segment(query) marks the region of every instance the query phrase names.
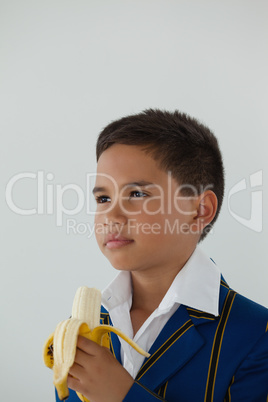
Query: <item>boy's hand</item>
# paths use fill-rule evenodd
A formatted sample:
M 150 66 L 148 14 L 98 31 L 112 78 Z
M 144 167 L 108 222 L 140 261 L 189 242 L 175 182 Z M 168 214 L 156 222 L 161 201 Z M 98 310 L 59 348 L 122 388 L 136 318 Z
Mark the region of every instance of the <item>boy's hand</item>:
M 99 345 L 98 344 L 83 337 L 79 336 L 78 339 L 75 361 L 69 372 L 68 381 L 68 387 L 84 395 L 91 402 L 121 402 L 124 398 L 134 382 L 133 378 L 130 375 L 114 357 L 108 349 Z

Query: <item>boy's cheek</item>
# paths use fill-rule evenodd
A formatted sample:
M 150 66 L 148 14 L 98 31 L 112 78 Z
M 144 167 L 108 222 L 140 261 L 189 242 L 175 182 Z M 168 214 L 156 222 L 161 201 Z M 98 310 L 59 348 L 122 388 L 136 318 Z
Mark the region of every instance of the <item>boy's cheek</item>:
M 167 213 L 167 208 L 164 202 L 164 201 L 163 197 L 155 197 L 151 198 L 145 199 L 142 205 L 141 213 L 147 215 L 152 216 L 159 215 L 163 215 Z

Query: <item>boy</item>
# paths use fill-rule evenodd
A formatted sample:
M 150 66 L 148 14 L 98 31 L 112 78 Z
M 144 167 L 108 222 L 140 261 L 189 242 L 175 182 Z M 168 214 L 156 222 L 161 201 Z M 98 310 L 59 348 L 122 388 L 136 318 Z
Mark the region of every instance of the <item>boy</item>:
M 123 341 L 112 335 L 111 352 L 84 338 L 79 337 L 75 362 L 69 373 L 68 385 L 72 390 L 80 392 L 92 402 L 127 402 L 164 400 L 169 402 L 230 401 L 268 401 L 268 310 L 235 293 L 222 278 L 216 264 L 202 253 L 197 245 L 211 228 L 217 218 L 222 202 L 224 190 L 224 174 L 221 154 L 216 139 L 209 129 L 194 119 L 178 112 L 171 113 L 158 110 L 148 110 L 140 114 L 123 118 L 108 125 L 99 136 L 97 144 L 97 177 L 94 190 L 97 206 L 95 225 L 98 244 L 101 250 L 115 268 L 120 270 L 119 274 L 103 293 L 103 320 L 121 329 L 152 356 L 144 360 Z M 70 401 L 78 401 L 76 393 L 71 391 Z

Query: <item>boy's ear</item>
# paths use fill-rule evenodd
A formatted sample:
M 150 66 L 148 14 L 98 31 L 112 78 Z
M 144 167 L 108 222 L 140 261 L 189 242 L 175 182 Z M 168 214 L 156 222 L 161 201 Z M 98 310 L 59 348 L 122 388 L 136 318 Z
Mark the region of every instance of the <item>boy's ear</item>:
M 202 231 L 213 219 L 214 218 L 217 211 L 218 202 L 216 194 L 212 191 L 208 190 L 198 196 L 196 205 L 197 209 L 196 210 L 197 212 L 194 218 L 194 219 L 196 223 L 196 227 L 198 231 Z

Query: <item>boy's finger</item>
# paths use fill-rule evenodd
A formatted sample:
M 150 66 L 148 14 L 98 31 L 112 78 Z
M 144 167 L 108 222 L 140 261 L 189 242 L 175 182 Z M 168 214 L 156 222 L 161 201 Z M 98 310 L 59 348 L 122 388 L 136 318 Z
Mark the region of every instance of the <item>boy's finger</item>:
M 80 363 L 75 362 L 71 368 L 69 369 L 68 380 L 69 382 L 69 378 L 70 376 L 73 377 L 79 381 L 80 381 L 81 376 L 82 376 L 84 371 L 84 367 L 79 364 Z
M 83 367 L 84 367 L 84 363 L 87 359 L 89 355 L 88 353 L 78 348 L 77 348 L 75 356 L 74 363 L 75 365 L 75 363 Z
M 91 358 L 95 356 L 92 354 L 90 354 L 83 350 L 79 348 L 77 348 L 75 357 L 74 364 L 76 364 L 83 368 L 87 366 Z
M 84 337 L 80 336 L 78 336 L 77 347 L 81 350 L 87 353 L 87 354 L 94 355 L 98 354 L 101 350 L 101 346 L 94 342 Z
M 73 375 L 69 373 L 67 380 L 67 382 L 68 388 L 69 388 L 75 391 L 80 392 L 81 392 L 82 385 L 79 379 L 74 376 Z

